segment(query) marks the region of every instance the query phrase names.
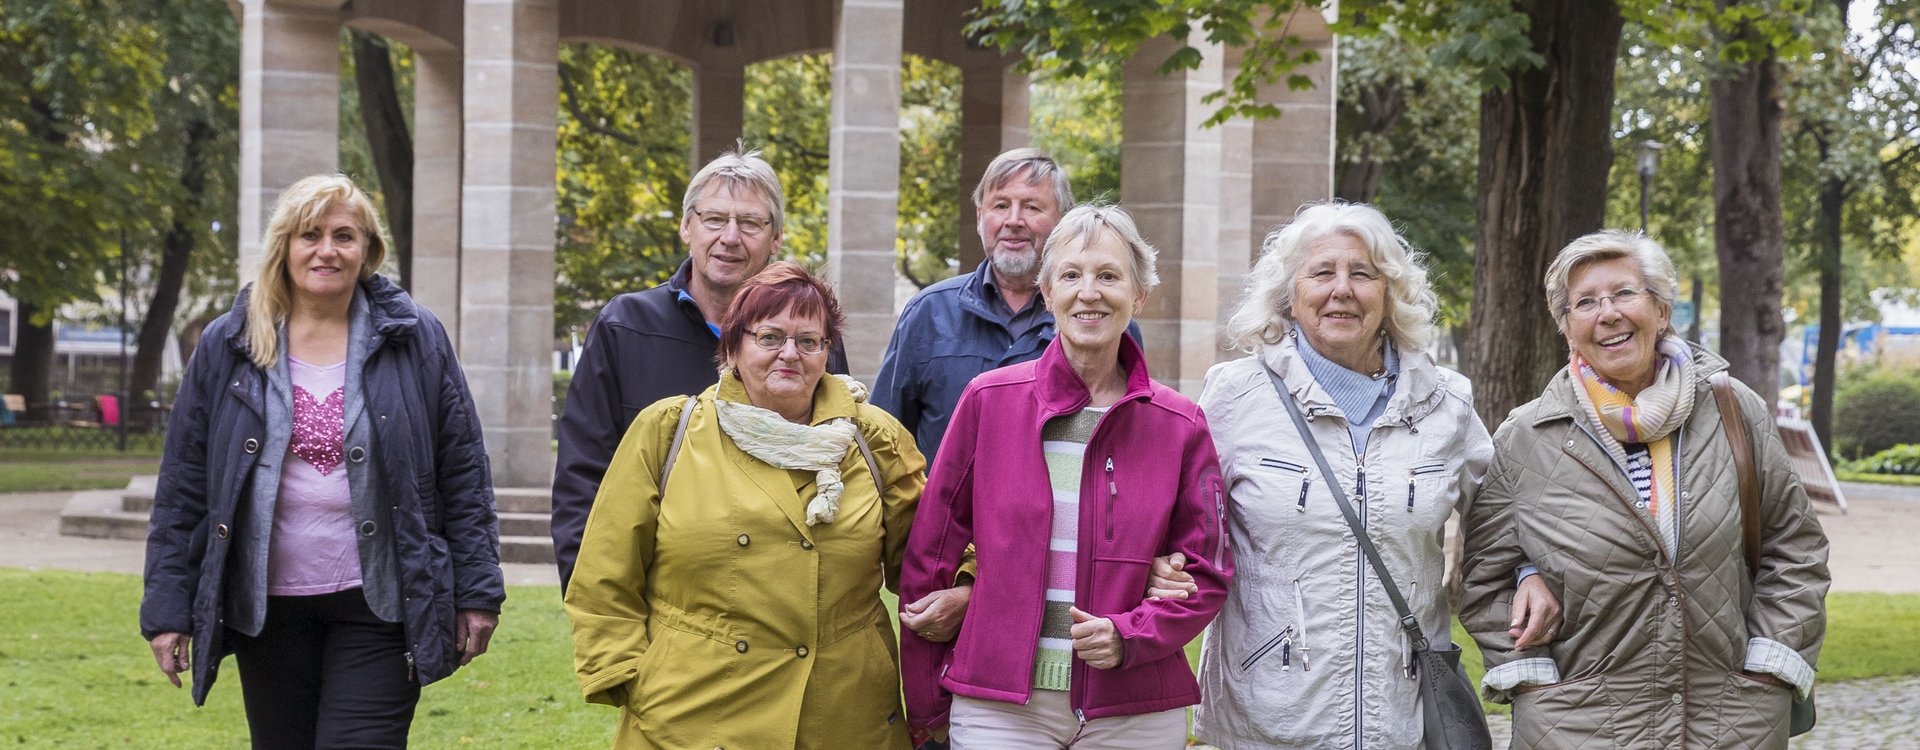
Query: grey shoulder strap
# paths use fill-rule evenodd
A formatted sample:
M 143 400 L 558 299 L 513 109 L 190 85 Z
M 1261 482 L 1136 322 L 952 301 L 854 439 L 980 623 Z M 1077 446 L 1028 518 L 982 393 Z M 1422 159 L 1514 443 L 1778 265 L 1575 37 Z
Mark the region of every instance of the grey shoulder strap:
M 683 442 L 690 418 L 697 406 L 698 395 L 688 397 L 675 429 L 667 454 L 662 467 L 657 490 L 663 495 L 666 484 L 674 465 Z
M 698 396 L 689 396 L 675 429 L 659 478 L 658 488 L 662 494 L 681 448 L 690 418 L 697 406 Z M 876 459 L 864 434 L 856 422 L 855 441 L 863 456 L 880 495 L 884 495 L 885 487 Z

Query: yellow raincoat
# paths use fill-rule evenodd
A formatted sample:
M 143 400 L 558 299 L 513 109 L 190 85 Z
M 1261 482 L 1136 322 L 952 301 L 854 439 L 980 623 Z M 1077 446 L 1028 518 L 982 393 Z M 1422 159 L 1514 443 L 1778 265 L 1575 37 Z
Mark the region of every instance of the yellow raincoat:
M 573 627 L 576 673 L 586 700 L 622 707 L 615 748 L 905 748 L 909 740 L 899 697 L 896 634 L 879 596 L 882 585 L 896 590 L 901 555 L 924 482 L 925 460 L 900 422 L 876 407 L 856 402 L 838 378 L 824 377 L 815 390 L 813 421 L 852 417 L 870 444 L 886 490 L 882 498 L 860 449 L 850 448 L 840 467 L 845 486 L 836 521 L 808 527 L 804 510 L 815 493 L 813 472 L 778 469 L 743 452 L 721 431 L 713 400 L 748 401 L 743 385 L 729 375 L 700 395 L 664 494 L 657 485 L 663 460 L 687 399 L 676 397 L 658 402 L 638 414 L 613 458 L 594 504 L 564 605 Z

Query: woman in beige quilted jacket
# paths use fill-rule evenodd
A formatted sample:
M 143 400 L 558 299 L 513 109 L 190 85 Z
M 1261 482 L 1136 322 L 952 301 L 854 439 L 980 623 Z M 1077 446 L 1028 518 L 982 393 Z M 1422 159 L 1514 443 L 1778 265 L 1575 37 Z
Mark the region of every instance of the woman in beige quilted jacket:
M 1727 368 L 1725 360 L 1676 336 L 1669 322 L 1676 274 L 1660 246 L 1640 235 L 1607 230 L 1580 238 L 1563 249 L 1545 276 L 1550 309 L 1571 350 L 1569 365 L 1554 377 L 1539 398 L 1515 410 L 1495 435 L 1495 457 L 1481 492 L 1466 519 L 1466 590 L 1461 617 L 1483 650 L 1488 670 L 1482 684 L 1490 700 L 1513 703 L 1515 748 L 1786 748 L 1791 702 L 1809 695 L 1824 631 L 1828 543 L 1779 441 L 1768 404 L 1746 386 L 1734 383 L 1759 475 L 1762 537 L 1756 570 L 1744 561 L 1738 482 L 1731 447 L 1708 377 Z M 1545 646 L 1516 649 L 1508 628 L 1512 565 L 1531 560 L 1563 605 L 1563 624 Z

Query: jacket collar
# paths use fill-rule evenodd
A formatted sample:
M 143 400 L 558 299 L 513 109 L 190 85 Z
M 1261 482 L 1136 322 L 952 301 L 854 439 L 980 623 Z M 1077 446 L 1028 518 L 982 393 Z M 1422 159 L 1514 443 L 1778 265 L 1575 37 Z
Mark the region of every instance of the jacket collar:
M 1073 369 L 1064 352 L 1064 343 L 1057 336 L 1049 343 L 1036 364 L 1037 395 L 1045 412 L 1051 416 L 1080 410 L 1091 402 L 1089 389 Z M 1127 390 L 1120 402 L 1150 397 L 1152 385 L 1143 351 L 1131 335 L 1122 334 L 1118 353 L 1119 365 L 1127 374 Z
M 1533 424 L 1537 427 L 1556 420 L 1573 420 L 1578 415 L 1584 415 L 1584 410 L 1573 390 L 1575 383 L 1569 366 L 1563 366 L 1550 380 L 1537 401 L 1538 405 L 1533 416 Z M 1693 342 L 1687 342 L 1694 356 L 1695 367 L 1704 368 L 1695 395 L 1696 401 L 1711 387 L 1706 377 L 1730 368 L 1729 363 L 1717 354 Z
M 980 318 L 1000 324 L 1019 316 L 1027 310 L 1014 310 L 1008 315 L 1002 316 L 996 307 L 996 303 L 1004 304 L 993 279 L 991 261 L 982 261 L 967 278 L 961 290 L 959 305 L 965 311 Z M 1044 296 L 1037 289 L 1028 307 L 1037 307 L 1036 312 L 1045 317 L 1043 325 L 1052 323 L 1051 313 L 1046 307 Z
M 412 336 L 419 323 L 418 314 L 411 299 L 404 290 L 383 276 L 376 274 L 358 282 L 352 315 L 357 315 L 364 298 L 370 331 L 380 338 L 406 338 Z M 249 284 L 237 294 L 230 312 L 235 322 L 228 337 L 228 346 L 243 357 L 251 356 L 251 349 L 247 339 L 246 317 L 253 285 Z
M 1438 366 L 1427 352 L 1398 350 L 1399 371 L 1394 392 L 1375 425 L 1417 421 L 1439 407 L 1444 398 Z M 1313 376 L 1299 350 L 1295 332 L 1291 331 L 1278 342 L 1264 344 L 1257 355 L 1268 368 L 1281 375 L 1295 401 L 1308 411 L 1322 413 L 1339 410 L 1332 398 Z

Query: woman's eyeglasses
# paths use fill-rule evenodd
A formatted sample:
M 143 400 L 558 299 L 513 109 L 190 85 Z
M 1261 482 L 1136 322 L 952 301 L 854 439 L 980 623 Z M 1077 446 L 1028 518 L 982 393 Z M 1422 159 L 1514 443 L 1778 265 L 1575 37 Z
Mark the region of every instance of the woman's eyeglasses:
M 803 354 L 816 355 L 824 351 L 830 343 L 828 339 L 818 336 L 805 334 L 794 336 L 772 329 L 762 329 L 751 334 L 752 339 L 757 346 L 765 350 L 774 351 L 783 348 L 787 341 L 793 341 L 797 349 Z
M 1566 310 L 1582 318 L 1591 317 L 1598 314 L 1609 299 L 1616 310 L 1625 311 L 1636 309 L 1650 298 L 1651 294 L 1644 289 L 1623 288 L 1613 294 L 1591 297 L 1584 297 L 1569 305 Z

